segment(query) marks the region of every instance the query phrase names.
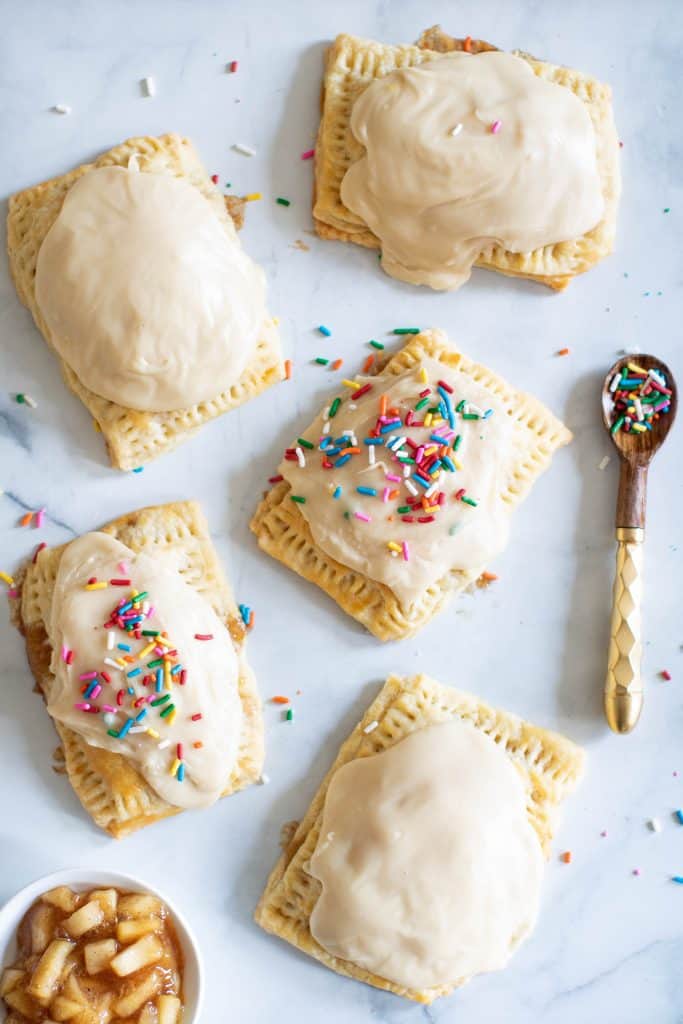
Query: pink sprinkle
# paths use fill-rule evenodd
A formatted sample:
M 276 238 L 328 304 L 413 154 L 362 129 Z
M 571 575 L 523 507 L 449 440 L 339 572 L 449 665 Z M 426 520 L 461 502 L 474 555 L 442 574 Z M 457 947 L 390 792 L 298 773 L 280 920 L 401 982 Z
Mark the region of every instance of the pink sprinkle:
M 315 154 L 315 149 L 312 149 L 302 152 L 301 157 L 302 160 L 307 160 L 312 158 Z
M 89 711 L 91 705 L 88 703 L 76 703 L 74 706 L 76 710 L 84 711 Z
M 155 613 L 155 609 L 154 606 L 151 606 L 148 611 L 146 617 L 149 618 L 153 617 Z
M 16 589 L 9 589 L 7 592 L 7 597 L 10 599 L 17 599 L 20 595 L 19 591 Z
M 641 874 L 641 869 L 639 868 L 635 868 L 632 873 L 633 873 L 634 876 L 640 876 Z
M 102 691 L 102 686 L 98 683 L 92 690 L 90 695 L 92 699 L 96 699 Z
M 492 123 L 491 128 L 491 133 L 495 134 L 499 133 L 502 127 L 502 122 L 499 120 L 497 120 Z
M 46 511 L 44 507 L 38 510 L 36 514 L 35 527 L 39 529 L 44 525 L 44 522 Z
M 102 709 L 104 712 L 113 713 L 117 713 L 117 709 L 113 706 L 106 704 L 108 705 L 102 705 Z
M 118 564 L 118 569 L 124 577 L 128 577 L 129 569 L 127 563 L 124 561 L 120 561 Z
M 363 513 L 355 512 L 354 514 L 356 518 L 362 521 L 367 522 L 371 522 L 371 517 Z
M 389 487 L 384 487 L 383 492 L 382 499 L 384 503 L 387 503 L 389 497 L 390 491 Z
M 90 671 L 92 672 L 83 673 L 79 675 L 79 681 L 86 681 L 91 680 L 97 678 L 97 671 Z
M 394 474 L 391 474 L 387 473 L 385 478 L 390 481 L 400 483 L 402 478 Z
M 608 834 L 607 830 L 603 830 L 602 832 L 601 830 L 600 836 L 604 838 L 608 836 Z
M 63 643 L 61 650 L 61 657 L 63 661 L 67 661 L 68 651 L 68 647 L 64 644 Z
M 404 540 L 402 543 L 402 547 L 403 557 L 404 561 L 409 561 L 409 550 L 408 543 Z
M 417 450 L 416 454 L 415 459 L 418 464 L 421 462 L 424 455 L 424 446 L 420 446 Z
M 437 501 L 439 506 L 443 506 L 445 503 L 446 499 L 445 492 L 443 492 L 443 491 L 439 493 Z

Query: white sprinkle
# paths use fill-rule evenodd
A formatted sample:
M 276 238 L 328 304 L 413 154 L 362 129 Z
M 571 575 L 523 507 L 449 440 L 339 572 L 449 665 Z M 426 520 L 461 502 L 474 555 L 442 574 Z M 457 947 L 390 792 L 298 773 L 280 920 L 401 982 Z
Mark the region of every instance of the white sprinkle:
M 110 658 L 105 658 L 103 663 L 109 666 L 120 671 L 122 670 L 122 666 L 120 666 L 117 662 Z
M 34 399 L 30 396 L 24 393 L 23 399 L 25 404 L 34 409 L 37 408 L 37 404 Z
M 144 726 L 138 725 L 140 726 L 133 726 L 129 731 L 130 734 L 137 733 L 142 733 L 147 731 L 147 728 Z
M 163 750 L 170 746 L 170 741 L 169 739 L 165 739 L 158 743 L 158 749 Z
M 156 93 L 156 86 L 155 79 L 151 76 L 147 76 L 141 80 L 141 87 L 144 95 L 148 97 L 153 97 Z
M 301 447 L 296 447 L 295 452 L 298 460 L 299 468 L 306 468 L 306 462 L 305 457 L 303 451 Z
M 72 109 L 69 105 L 58 103 L 52 107 L 53 112 L 57 113 L 61 115 L 68 115 L 72 113 Z
M 406 478 L 405 481 L 405 486 L 414 497 L 418 494 L 418 490 L 410 480 Z
M 329 406 L 324 409 L 323 414 L 323 420 L 326 421 L 329 419 L 330 408 Z
M 150 607 L 148 600 L 144 600 L 142 604 L 141 611 L 143 615 L 148 616 L 149 611 Z
M 652 367 L 648 372 L 648 376 L 653 379 L 665 386 L 666 386 L 666 382 L 663 376 L 659 371 Z
M 371 722 L 366 726 L 365 726 L 363 730 L 364 734 L 368 734 L 372 732 L 377 728 L 379 724 L 377 720 Z
M 609 389 L 612 394 L 616 391 L 621 378 L 621 374 L 617 373 L 613 377 Z
M 134 152 L 129 158 L 127 166 L 127 170 L 134 172 L 139 172 L 140 170 L 138 156 L 138 154 Z
M 644 420 L 644 416 L 641 402 L 639 398 L 635 396 L 634 400 L 634 404 L 636 409 L 637 417 L 638 421 L 641 422 Z
M 256 155 L 256 150 L 249 146 L 241 143 L 237 143 L 232 146 L 232 149 L 246 156 L 252 157 Z
M 270 777 L 266 774 L 264 773 L 260 776 L 258 781 L 260 785 L 267 785 L 270 781 Z
M 349 429 L 342 431 L 342 436 L 351 437 L 353 436 L 353 430 Z
M 660 820 L 657 818 L 651 818 L 647 823 L 650 830 L 655 833 L 661 832 L 662 828 Z
M 323 432 L 323 435 L 329 435 L 331 426 L 329 420 L 324 423 L 322 434 Z
M 348 410 L 350 411 L 354 411 L 358 408 L 356 403 L 349 402 L 348 406 Z
M 115 635 L 113 631 L 107 631 L 107 650 L 112 651 L 115 645 Z
M 435 492 L 438 488 L 438 480 L 425 490 L 425 497 L 431 497 Z
M 114 724 L 116 719 L 115 718 L 115 713 L 111 712 L 105 712 L 103 715 L 103 720 L 106 725 L 110 726 Z
M 372 444 L 368 448 L 368 457 L 369 465 L 374 466 L 376 457 L 375 452 L 375 448 Z
M 410 477 L 411 473 L 411 466 L 407 464 L 406 463 L 403 467 L 403 477 L 406 478 Z
M 450 134 L 454 137 L 458 136 L 462 132 L 463 128 L 463 123 L 458 123 L 453 129 L 452 127 Z
M 603 471 L 609 463 L 611 461 L 610 456 L 605 455 L 597 466 L 598 470 Z

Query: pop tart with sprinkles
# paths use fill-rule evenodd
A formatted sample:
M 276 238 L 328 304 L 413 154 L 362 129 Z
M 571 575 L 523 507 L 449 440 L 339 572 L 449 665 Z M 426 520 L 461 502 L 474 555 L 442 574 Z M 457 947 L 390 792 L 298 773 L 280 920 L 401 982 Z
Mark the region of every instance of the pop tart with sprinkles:
M 455 350 L 442 330 L 418 333 L 377 375 L 347 379 L 309 428 L 287 446 L 278 473 L 281 478 L 259 505 L 251 525 L 262 548 L 334 597 L 338 604 L 382 640 L 407 638 L 425 625 L 453 593 L 466 588 L 482 577 L 490 561 L 506 547 L 512 510 L 549 463 L 555 449 L 569 442 L 571 434 L 538 400 L 514 389 L 494 373 Z

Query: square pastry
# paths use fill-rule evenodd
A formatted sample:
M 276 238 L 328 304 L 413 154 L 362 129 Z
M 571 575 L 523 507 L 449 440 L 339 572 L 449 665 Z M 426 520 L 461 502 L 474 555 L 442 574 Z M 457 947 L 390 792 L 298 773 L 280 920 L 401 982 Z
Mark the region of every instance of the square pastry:
M 568 739 L 488 706 L 475 697 L 421 676 L 409 678 L 390 677 L 339 753 L 270 876 L 254 917 L 259 925 L 339 973 L 426 1004 L 482 972 L 502 968 L 535 925 L 544 860 L 548 859 L 559 808 L 583 775 L 584 753 Z
M 235 197 L 222 197 L 188 138 L 172 135 L 133 138 L 64 175 L 17 193 L 9 200 L 8 243 L 10 270 L 20 299 L 30 310 L 38 328 L 58 358 L 66 383 L 88 409 L 105 440 L 113 467 L 131 470 L 174 448 L 203 424 L 254 397 L 283 377 L 278 328 L 265 309 L 265 284 L 262 272 L 242 250 L 236 231 L 243 222 L 243 202 Z
M 440 288 L 457 287 L 466 277 L 472 264 L 512 276 L 528 278 L 559 290 L 612 252 L 620 188 L 619 151 L 609 86 L 580 71 L 540 61 L 518 50 L 507 57 L 517 59 L 515 83 L 484 78 L 484 93 L 469 111 L 464 100 L 453 114 L 457 82 L 447 82 L 442 103 L 427 91 L 412 107 L 422 80 L 412 79 L 405 101 L 400 99 L 401 76 L 427 63 L 433 68 L 446 57 L 464 53 L 488 57 L 501 51 L 484 41 L 452 38 L 436 27 L 426 31 L 416 45 L 387 45 L 345 34 L 338 36 L 326 55 L 321 118 L 315 154 L 314 221 L 319 236 L 382 250 L 384 269 L 403 279 Z M 419 250 L 422 235 L 426 252 L 435 251 L 439 224 L 445 229 L 444 253 L 455 263 L 449 244 L 462 233 L 473 249 L 465 259 L 466 276 L 439 279 L 439 266 L 424 275 Z M 518 193 L 509 191 L 513 217 L 494 198 L 473 217 L 484 191 L 480 183 L 494 176 L 498 167 L 507 168 L 498 196 L 522 182 Z M 539 196 L 547 197 L 544 240 L 535 237 L 533 231 L 509 249 L 495 239 L 519 237 L 519 223 L 534 224 L 540 208 Z M 355 105 L 367 89 L 396 71 L 390 91 L 366 110 Z M 524 63 L 543 84 L 528 106 L 514 108 L 524 85 Z M 449 197 L 467 194 L 466 176 L 474 167 L 473 198 L 463 212 L 446 207 Z M 573 94 L 548 96 L 546 83 L 552 83 Z M 412 169 L 409 155 L 414 141 L 420 164 Z M 461 91 L 466 99 L 476 87 L 469 79 Z M 530 134 L 524 127 L 538 117 L 538 130 Z M 541 139 L 548 139 L 548 152 L 538 151 Z M 402 261 L 396 254 L 402 245 L 408 256 Z M 568 220 L 557 214 L 561 209 L 572 211 Z M 449 165 L 455 178 L 442 180 Z M 535 166 L 543 177 L 528 179 Z M 522 152 L 519 172 L 513 165 Z M 353 197 L 353 210 L 343 199 Z M 345 177 L 354 168 L 354 181 Z
M 555 450 L 570 441 L 571 433 L 536 399 L 513 388 L 497 375 L 453 349 L 443 331 L 429 330 L 417 335 L 374 377 L 356 377 L 287 451 L 278 471 L 282 478 L 263 498 L 250 524 L 262 549 L 328 593 L 340 607 L 382 640 L 410 637 L 431 619 L 452 594 L 478 581 L 488 563 L 506 544 L 511 513 L 549 463 Z
M 264 757 L 261 705 L 257 687 L 245 655 L 245 628 L 211 542 L 204 517 L 195 502 L 184 502 L 138 510 L 60 547 L 43 549 L 21 574 L 17 625 L 25 638 L 29 664 L 60 737 L 66 774 L 80 801 L 97 825 L 117 838 L 185 809 L 206 806 L 258 780 Z

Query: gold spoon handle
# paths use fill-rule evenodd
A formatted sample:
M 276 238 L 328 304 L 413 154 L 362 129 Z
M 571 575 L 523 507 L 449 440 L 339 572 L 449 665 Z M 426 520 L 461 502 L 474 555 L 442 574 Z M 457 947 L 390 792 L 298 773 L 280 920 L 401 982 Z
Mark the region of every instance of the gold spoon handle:
M 641 608 L 644 529 L 640 528 L 617 528 L 616 535 L 618 544 L 614 587 L 607 675 L 605 683 L 604 705 L 608 723 L 613 732 L 628 733 L 635 727 L 642 709 L 643 697 L 641 673 Z

